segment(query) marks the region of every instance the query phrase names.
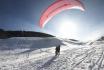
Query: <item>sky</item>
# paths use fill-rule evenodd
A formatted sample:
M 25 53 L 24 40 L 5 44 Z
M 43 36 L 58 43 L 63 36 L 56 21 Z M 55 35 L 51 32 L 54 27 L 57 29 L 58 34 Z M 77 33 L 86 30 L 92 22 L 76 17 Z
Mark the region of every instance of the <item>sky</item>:
M 49 21 L 43 29 L 42 30 L 39 26 L 39 20 L 41 15 L 46 8 L 56 0 L 0 0 L 0 28 L 7 30 L 17 30 L 34 31 L 48 33 L 58 37 L 61 37 L 72 38 L 85 41 L 90 40 L 94 40 L 103 35 L 104 35 L 104 0 L 80 0 L 84 3 L 85 7 L 85 11 L 83 12 L 79 10 L 74 9 L 70 10 L 67 10 L 62 12 L 58 14 Z

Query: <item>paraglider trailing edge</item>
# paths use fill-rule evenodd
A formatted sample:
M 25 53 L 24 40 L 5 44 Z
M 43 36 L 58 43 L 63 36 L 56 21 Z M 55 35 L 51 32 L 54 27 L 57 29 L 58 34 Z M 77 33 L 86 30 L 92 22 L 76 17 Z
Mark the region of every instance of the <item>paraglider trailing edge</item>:
M 85 11 L 85 8 L 83 4 L 80 0 L 57 0 L 47 8 L 42 14 L 40 18 L 40 23 L 39 24 L 41 28 L 45 28 L 44 27 L 47 23 L 49 20 L 50 20 L 56 15 L 61 12 L 65 10 L 72 9 L 78 9 L 82 11 Z

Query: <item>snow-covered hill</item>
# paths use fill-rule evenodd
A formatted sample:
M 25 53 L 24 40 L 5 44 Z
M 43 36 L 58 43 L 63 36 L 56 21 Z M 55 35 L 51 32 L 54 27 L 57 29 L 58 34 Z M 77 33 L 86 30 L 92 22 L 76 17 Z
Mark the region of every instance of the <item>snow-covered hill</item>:
M 73 44 L 67 41 L 61 39 L 61 41 L 55 38 L 45 38 L 47 39 L 41 38 L 12 38 L 10 39 L 6 39 L 2 40 L 1 38 L 0 43 L 0 70 L 104 70 L 104 41 L 96 41 L 91 45 L 81 45 Z M 61 52 L 60 56 L 56 57 L 54 56 L 55 46 L 61 44 Z

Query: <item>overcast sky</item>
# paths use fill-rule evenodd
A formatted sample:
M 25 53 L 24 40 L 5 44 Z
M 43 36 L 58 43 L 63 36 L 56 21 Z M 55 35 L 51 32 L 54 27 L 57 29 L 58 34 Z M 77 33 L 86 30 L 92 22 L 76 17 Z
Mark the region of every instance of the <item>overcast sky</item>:
M 39 19 L 43 11 L 51 4 L 56 0 L 0 0 L 0 28 L 7 30 L 18 30 L 35 31 L 39 31 L 52 34 L 56 36 L 60 36 L 61 37 L 66 36 L 70 38 L 80 39 L 83 40 L 87 40 L 94 39 L 102 35 L 104 35 L 104 0 L 81 0 L 84 4 L 86 9 L 85 12 L 83 12 L 79 10 L 67 10 L 60 13 L 50 20 L 47 24 L 44 29 L 41 29 L 39 26 Z

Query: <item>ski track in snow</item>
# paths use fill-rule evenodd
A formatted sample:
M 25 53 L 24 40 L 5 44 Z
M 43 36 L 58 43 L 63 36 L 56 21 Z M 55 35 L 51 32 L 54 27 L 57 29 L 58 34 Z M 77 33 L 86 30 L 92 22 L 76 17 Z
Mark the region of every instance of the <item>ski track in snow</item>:
M 78 48 L 74 47 L 75 45 L 71 45 L 67 43 L 68 44 L 67 46 L 63 46 L 60 48 L 65 50 L 62 50 L 60 55 L 56 57 L 55 55 L 54 57 L 54 49 L 55 49 L 54 47 L 50 48 L 45 48 L 32 51 L 28 53 L 23 53 L 19 54 L 15 53 L 10 54 L 6 54 L 7 52 L 7 50 L 5 54 L 0 54 L 0 70 L 104 70 L 104 42 L 97 42 L 97 41 L 92 45 L 85 45 L 81 46 L 77 45 L 75 46 L 78 46 Z M 69 48 L 65 49 L 65 47 L 68 47 L 69 46 Z M 70 48 L 70 46 L 72 47 L 74 48 Z

